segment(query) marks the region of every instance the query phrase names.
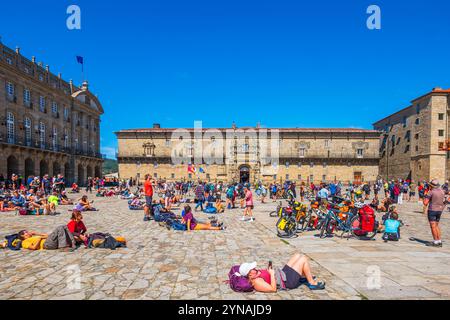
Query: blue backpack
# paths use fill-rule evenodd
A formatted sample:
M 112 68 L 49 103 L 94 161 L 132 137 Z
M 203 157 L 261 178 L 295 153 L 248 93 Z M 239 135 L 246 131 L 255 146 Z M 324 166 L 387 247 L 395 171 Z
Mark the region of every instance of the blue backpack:
M 166 222 L 167 226 L 174 230 L 179 231 L 187 231 L 187 226 L 184 224 L 176 220 L 172 219 L 167 219 Z
M 205 208 L 204 213 L 211 214 L 215 214 L 217 213 L 217 209 L 214 207 L 213 206 Z

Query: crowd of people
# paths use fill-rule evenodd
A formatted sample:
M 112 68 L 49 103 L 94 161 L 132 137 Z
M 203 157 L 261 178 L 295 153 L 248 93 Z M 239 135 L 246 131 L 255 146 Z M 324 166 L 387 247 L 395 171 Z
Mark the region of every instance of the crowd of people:
M 439 223 L 446 206 L 449 189 L 448 180 L 441 186 L 438 181 L 422 181 L 417 184 L 409 180 L 395 180 L 387 181 L 380 179 L 373 183 L 349 184 L 345 185 L 341 182 L 321 183 L 289 182 L 264 184 L 260 182 L 254 184 L 246 183 L 215 183 L 200 181 L 195 182 L 191 181 L 169 182 L 162 180 L 155 180 L 148 174 L 142 186 L 131 178 L 126 180 L 99 178 L 88 178 L 85 184 L 85 194 L 75 201 L 69 198 L 66 191 L 66 182 L 62 174 L 51 178 L 48 174 L 41 177 L 29 176 L 26 180 L 14 174 L 9 177 L 0 176 L 0 212 L 16 211 L 21 214 L 38 215 L 55 215 L 60 205 L 72 206 L 70 222 L 48 234 L 24 230 L 8 238 L 6 242 L 0 243 L 4 247 L 15 248 L 19 241 L 22 248 L 32 250 L 46 249 L 51 250 L 64 248 L 70 251 L 81 245 L 88 247 L 115 246 L 123 242 L 115 240 L 113 245 L 104 234 L 89 235 L 83 221 L 83 212 L 96 211 L 87 195 L 95 192 L 97 197 L 116 197 L 127 201 L 131 210 L 144 210 L 144 221 L 154 221 L 177 230 L 194 231 L 208 230 L 217 231 L 227 228 L 216 220 L 201 221 L 194 217 L 194 213 L 200 211 L 211 214 L 222 213 L 226 210 L 242 209 L 241 221 L 254 222 L 255 199 L 264 204 L 267 198 L 277 201 L 280 199 L 306 201 L 316 201 L 325 205 L 330 198 L 341 197 L 357 202 L 368 202 L 374 210 L 383 213 L 380 229 L 384 241 L 400 241 L 400 229 L 403 223 L 400 219 L 397 205 L 417 200 L 422 203 L 430 225 L 433 241 L 426 245 L 437 247 L 442 247 L 441 233 Z M 307 258 L 296 254 L 281 271 L 274 270 L 271 266 L 266 269 L 258 269 L 254 263 L 241 265 L 238 274 L 247 279 L 253 290 L 264 292 L 273 292 L 280 288 L 280 280 L 276 281 L 276 273 L 283 273 L 286 288 L 293 289 L 304 283 L 313 290 L 323 289 L 326 285 L 312 276 Z M 82 189 L 76 184 L 71 184 L 70 193 L 78 193 Z M 177 216 L 171 211 L 176 208 L 181 209 L 181 215 Z

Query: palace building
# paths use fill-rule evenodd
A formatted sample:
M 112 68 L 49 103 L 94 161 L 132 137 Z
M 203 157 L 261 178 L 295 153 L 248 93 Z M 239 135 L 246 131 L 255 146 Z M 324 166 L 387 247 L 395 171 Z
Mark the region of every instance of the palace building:
M 75 86 L 72 81 L 67 82 L 62 79 L 61 74 L 56 75 L 50 72 L 50 67 L 37 62 L 34 57 L 30 60 L 21 55 L 19 47 L 14 51 L 0 42 L 0 174 L 11 176 L 12 172 L 23 176 L 51 174 L 50 175 L 64 174 L 69 184 L 74 181 L 84 185 L 87 177 L 101 176 L 103 160 L 100 151 L 100 117 L 103 113 L 103 108 L 98 98 L 89 91 L 88 83 L 84 82 L 81 87 Z
M 132 178 L 142 182 L 146 173 L 150 173 L 155 179 L 164 179 L 169 181 L 194 180 L 233 182 L 245 181 L 254 182 L 259 181 L 268 182 L 289 180 L 299 182 L 308 182 L 336 181 L 360 183 L 366 181 L 375 181 L 378 176 L 379 154 L 379 132 L 371 130 L 353 129 L 316 129 L 282 128 L 262 129 L 259 125 L 253 128 L 239 128 L 234 125 L 230 128 L 210 129 L 165 129 L 156 123 L 153 128 L 143 129 L 122 130 L 116 133 L 118 140 L 118 158 L 120 178 Z M 201 163 L 198 162 L 197 154 L 199 149 L 203 149 L 203 158 L 200 152 Z M 190 164 L 197 169 L 195 173 L 188 169 Z M 183 163 L 178 163 L 179 157 L 183 157 Z M 185 133 L 178 136 L 180 130 Z M 208 157 L 204 156 L 208 151 Z M 266 130 L 268 135 L 263 134 Z M 266 161 L 270 158 L 271 162 Z
M 449 172 L 450 156 L 449 114 L 450 100 L 450 89 L 434 88 L 433 90 L 413 100 L 411 105 L 375 123 L 373 128 L 381 132 L 381 144 L 380 175 L 386 179 L 412 179 L 413 181 L 438 179 L 442 182 L 450 178 Z

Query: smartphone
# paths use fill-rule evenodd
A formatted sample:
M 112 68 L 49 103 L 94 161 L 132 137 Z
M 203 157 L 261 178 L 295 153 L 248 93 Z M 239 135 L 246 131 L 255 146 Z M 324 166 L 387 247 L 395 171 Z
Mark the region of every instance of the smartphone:
M 271 262 L 270 260 L 268 266 L 270 270 L 271 268 L 272 270 L 273 266 L 272 260 Z

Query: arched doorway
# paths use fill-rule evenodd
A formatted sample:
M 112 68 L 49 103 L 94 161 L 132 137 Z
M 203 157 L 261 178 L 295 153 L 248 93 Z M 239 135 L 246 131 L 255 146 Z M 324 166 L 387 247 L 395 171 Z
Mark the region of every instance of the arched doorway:
M 25 161 L 25 176 L 26 180 L 29 176 L 34 176 L 34 162 L 31 158 L 27 158 Z
M 100 168 L 101 167 L 97 166 L 95 168 L 95 177 L 100 178 L 102 177 L 102 173 Z
M 249 183 L 250 181 L 250 167 L 246 165 L 244 165 L 239 168 L 240 183 Z
M 58 162 L 54 162 L 53 165 L 53 176 L 58 176 L 56 175 L 61 174 L 61 167 L 59 163 Z
M 41 160 L 40 165 L 40 177 L 42 178 L 44 175 L 49 174 L 48 165 L 48 164 L 45 160 Z
M 87 173 L 87 177 L 90 178 L 94 177 L 93 176 L 93 171 L 91 166 L 89 164 L 86 169 Z
M 82 165 L 80 163 L 78 166 L 78 185 L 82 186 L 83 185 L 84 185 L 86 181 L 84 180 L 86 180 L 84 174 L 84 169 Z
M 13 174 L 19 174 L 18 169 L 19 169 L 18 160 L 13 156 L 9 156 L 7 159 L 7 174 L 9 179 L 12 175 Z

